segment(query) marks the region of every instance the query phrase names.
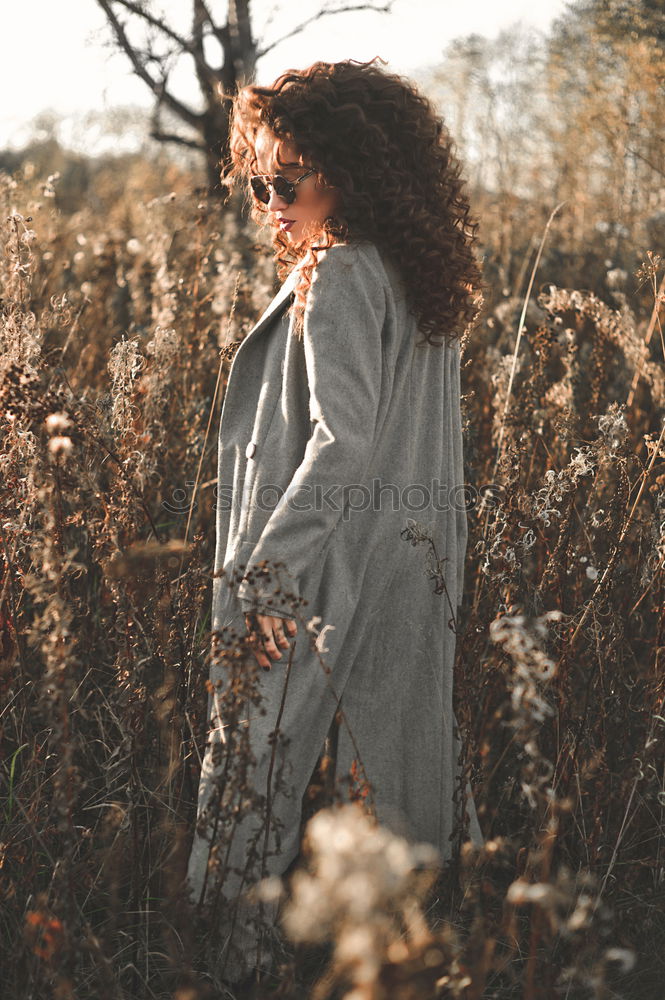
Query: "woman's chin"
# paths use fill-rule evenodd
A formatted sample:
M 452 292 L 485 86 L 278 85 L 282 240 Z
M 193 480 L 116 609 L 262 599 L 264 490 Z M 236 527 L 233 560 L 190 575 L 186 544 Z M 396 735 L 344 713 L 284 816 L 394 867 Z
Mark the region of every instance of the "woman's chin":
M 296 247 L 301 246 L 306 244 L 308 238 L 311 234 L 309 227 L 303 227 L 301 224 L 293 227 L 289 230 L 278 230 L 284 234 L 288 241 Z

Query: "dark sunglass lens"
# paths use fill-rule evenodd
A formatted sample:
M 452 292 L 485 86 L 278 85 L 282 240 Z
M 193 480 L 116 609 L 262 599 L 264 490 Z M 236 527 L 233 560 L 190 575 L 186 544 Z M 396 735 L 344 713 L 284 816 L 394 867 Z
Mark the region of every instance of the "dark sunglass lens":
M 254 193 L 259 200 L 264 203 L 268 203 L 270 199 L 270 193 L 264 181 L 259 177 L 251 177 L 251 185 Z
M 284 200 L 289 204 L 293 202 L 295 195 L 295 188 L 293 184 L 281 175 L 276 175 L 273 180 L 274 188 L 278 196 Z

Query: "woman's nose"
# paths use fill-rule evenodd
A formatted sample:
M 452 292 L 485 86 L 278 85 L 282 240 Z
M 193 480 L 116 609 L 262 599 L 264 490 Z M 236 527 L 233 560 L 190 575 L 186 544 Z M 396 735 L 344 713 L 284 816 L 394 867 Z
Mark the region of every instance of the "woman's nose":
M 288 202 L 283 198 L 277 195 L 272 185 L 269 189 L 270 193 L 270 199 L 268 203 L 268 209 L 273 212 L 284 211 L 288 206 Z

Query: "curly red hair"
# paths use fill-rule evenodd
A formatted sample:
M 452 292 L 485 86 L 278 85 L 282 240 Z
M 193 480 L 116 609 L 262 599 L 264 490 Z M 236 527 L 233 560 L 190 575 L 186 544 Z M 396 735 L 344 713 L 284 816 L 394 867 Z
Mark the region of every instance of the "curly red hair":
M 477 318 L 484 285 L 479 263 L 473 251 L 478 223 L 471 219 L 454 142 L 431 102 L 406 79 L 375 66 L 376 58 L 365 63 L 350 59 L 334 63 L 318 61 L 303 70 L 287 70 L 269 87 L 246 85 L 232 99 L 229 138 L 230 160 L 223 181 L 230 188 L 244 179 L 254 221 L 261 225 L 271 213 L 252 195 L 248 177 L 258 172 L 255 148 L 257 131 L 266 127 L 276 138 L 295 144 L 304 161 L 316 169 L 319 182 L 337 188 L 342 194 L 339 216 L 329 216 L 307 244 L 291 244 L 274 219 L 272 239 L 280 281 L 304 257 L 293 307 L 296 331 L 301 332 L 306 298 L 318 252 L 335 243 L 369 239 L 393 263 L 403 280 L 407 302 L 429 344 L 440 346 L 437 336 L 454 342 Z

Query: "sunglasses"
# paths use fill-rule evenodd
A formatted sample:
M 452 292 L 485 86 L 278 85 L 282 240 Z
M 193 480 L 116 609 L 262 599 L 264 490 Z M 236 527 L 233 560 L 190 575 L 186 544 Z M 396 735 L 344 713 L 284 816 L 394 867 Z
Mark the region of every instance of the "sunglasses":
M 270 192 L 269 187 L 271 186 L 280 198 L 284 200 L 289 204 L 293 203 L 297 195 L 296 185 L 316 171 L 312 168 L 294 181 L 290 181 L 282 175 L 277 174 L 273 176 L 271 181 L 265 181 L 264 178 L 271 175 L 253 175 L 250 179 L 250 183 L 254 194 L 262 203 L 267 204 L 270 200 Z

